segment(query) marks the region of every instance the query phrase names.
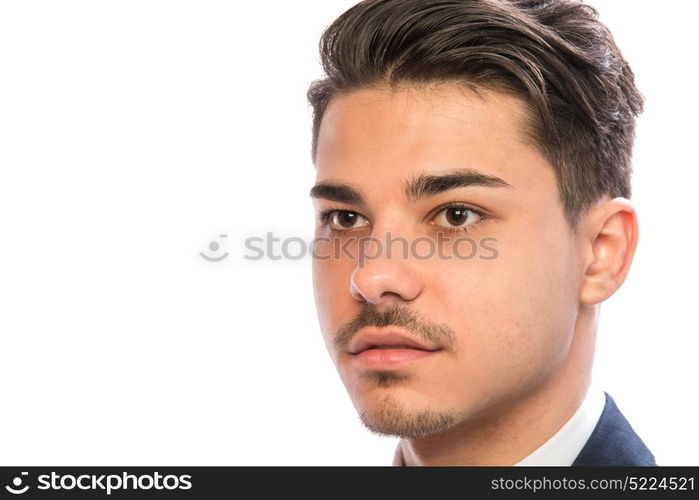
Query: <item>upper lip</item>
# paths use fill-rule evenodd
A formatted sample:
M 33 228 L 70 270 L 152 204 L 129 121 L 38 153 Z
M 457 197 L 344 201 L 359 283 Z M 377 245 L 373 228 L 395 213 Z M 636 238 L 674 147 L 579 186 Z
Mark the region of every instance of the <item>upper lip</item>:
M 349 354 L 357 354 L 365 350 L 381 346 L 386 347 L 404 347 L 430 351 L 436 351 L 436 348 L 421 341 L 399 329 L 392 328 L 390 329 L 365 329 L 356 334 L 349 343 L 348 350 Z

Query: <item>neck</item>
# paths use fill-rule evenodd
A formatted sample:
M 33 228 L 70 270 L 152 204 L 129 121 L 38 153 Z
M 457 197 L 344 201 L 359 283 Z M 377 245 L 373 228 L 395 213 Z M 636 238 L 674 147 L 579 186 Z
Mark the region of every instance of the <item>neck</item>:
M 512 465 L 520 461 L 541 445 L 564 425 L 581 405 L 590 384 L 599 306 L 583 306 L 580 311 L 568 355 L 558 370 L 534 389 L 505 402 L 480 417 L 459 424 L 445 433 L 416 439 L 401 439 L 394 458 L 395 465 Z

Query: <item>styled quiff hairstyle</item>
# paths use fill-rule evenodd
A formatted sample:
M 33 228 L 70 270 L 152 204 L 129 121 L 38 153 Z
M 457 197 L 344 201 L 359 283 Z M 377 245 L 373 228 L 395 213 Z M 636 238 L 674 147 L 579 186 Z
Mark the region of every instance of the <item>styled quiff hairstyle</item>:
M 643 110 L 643 98 L 635 86 L 633 73 L 595 9 L 576 0 L 364 0 L 346 11 L 323 32 L 320 42 L 321 61 L 326 77 L 311 83 L 306 95 L 313 109 L 312 140 L 312 158 L 315 163 L 319 130 L 325 110 L 333 97 L 358 90 L 388 86 L 392 89 L 414 86 L 425 87 L 447 83 L 457 84 L 478 94 L 479 89 L 501 91 L 521 98 L 529 108 L 526 137 L 549 160 L 555 171 L 564 212 L 572 229 L 576 230 L 581 216 L 604 195 L 631 197 L 631 161 L 636 117 Z

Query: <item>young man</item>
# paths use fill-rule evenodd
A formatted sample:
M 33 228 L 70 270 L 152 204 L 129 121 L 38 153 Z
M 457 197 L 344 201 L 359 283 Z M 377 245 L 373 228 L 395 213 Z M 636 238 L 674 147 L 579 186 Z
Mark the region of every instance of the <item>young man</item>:
M 591 373 L 600 305 L 622 285 L 630 268 L 638 238 L 637 216 L 629 200 L 635 117 L 642 111 L 643 99 L 634 84 L 633 73 L 593 8 L 573 0 L 366 0 L 349 9 L 324 31 L 320 47 L 326 77 L 313 83 L 307 94 L 314 111 L 312 155 L 318 178 L 311 192 L 317 212 L 314 287 L 321 328 L 329 351 L 364 425 L 374 432 L 401 437 L 393 463 L 411 465 L 654 465 L 654 458 L 619 411 L 609 395 L 591 386 Z

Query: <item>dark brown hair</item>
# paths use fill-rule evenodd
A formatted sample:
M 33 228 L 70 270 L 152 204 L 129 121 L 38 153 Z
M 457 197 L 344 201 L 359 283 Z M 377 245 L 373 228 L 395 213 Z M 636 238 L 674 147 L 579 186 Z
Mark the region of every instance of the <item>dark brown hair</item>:
M 319 129 L 327 105 L 334 96 L 362 89 L 387 85 L 394 89 L 404 86 L 455 83 L 478 93 L 478 88 L 503 91 L 522 98 L 530 109 L 527 137 L 547 158 L 555 169 L 564 211 L 572 228 L 576 229 L 580 216 L 604 195 L 631 197 L 631 161 L 636 117 L 643 109 L 643 98 L 635 86 L 633 73 L 617 47 L 609 30 L 599 21 L 596 9 L 575 0 L 364 0 L 346 11 L 325 30 L 320 41 L 320 55 L 326 77 L 311 83 L 307 96 L 313 108 L 312 157 L 315 162 Z

